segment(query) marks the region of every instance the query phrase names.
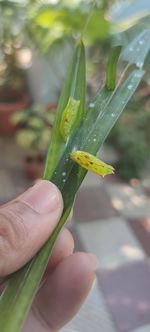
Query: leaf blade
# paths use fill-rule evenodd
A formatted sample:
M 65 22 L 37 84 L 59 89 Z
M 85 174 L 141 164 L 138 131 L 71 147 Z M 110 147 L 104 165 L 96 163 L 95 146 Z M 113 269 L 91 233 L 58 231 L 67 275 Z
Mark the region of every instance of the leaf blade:
M 131 64 L 136 64 L 137 67 L 142 68 L 145 60 L 148 54 L 150 46 L 150 29 L 147 29 L 141 32 L 141 33 L 125 47 L 121 55 L 122 60 L 126 61 Z
M 113 48 L 110 56 L 108 60 L 106 71 L 106 86 L 108 90 L 114 90 L 116 85 L 116 79 L 117 69 L 117 65 L 121 51 L 122 47 L 119 45 Z
M 86 78 L 85 69 L 85 52 L 83 43 L 80 41 L 77 45 L 65 82 L 62 91 L 57 108 L 55 120 L 52 132 L 51 141 L 48 151 L 45 168 L 44 175 L 44 179 L 49 179 L 52 175 L 58 161 L 63 152 L 65 145 L 63 138 L 59 129 L 62 114 L 68 102 L 70 96 L 75 99 L 80 101 L 79 109 L 78 113 L 79 121 L 81 120 L 83 112 L 85 108 L 85 82 Z

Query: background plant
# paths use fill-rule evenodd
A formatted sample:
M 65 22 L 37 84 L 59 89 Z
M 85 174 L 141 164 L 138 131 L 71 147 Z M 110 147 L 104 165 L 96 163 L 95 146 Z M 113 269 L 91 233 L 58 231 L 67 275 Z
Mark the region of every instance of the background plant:
M 22 2 L 15 0 L 0 0 L 0 14 L 1 16 L 0 27 L 0 86 L 7 88 L 20 89 L 25 88 L 26 82 L 25 73 L 22 67 L 18 60 L 19 52 L 26 47 L 32 51 L 35 50 L 48 57 L 51 52 L 51 50 L 53 43 L 61 46 L 62 40 L 67 39 L 71 46 L 71 41 L 80 34 L 84 26 L 91 9 L 91 2 L 82 1 L 77 4 L 71 5 L 64 1 L 58 1 L 54 6 L 46 1 L 36 1 L 26 0 Z M 109 24 L 104 18 L 104 10 L 98 6 L 93 11 L 90 23 L 86 32 L 87 40 L 90 44 L 98 40 L 108 38 Z
M 119 159 L 115 166 L 117 172 L 123 179 L 128 180 L 132 178 L 141 178 L 146 165 L 150 157 L 150 138 L 149 134 L 150 130 L 150 113 L 148 100 L 150 95 L 141 98 L 140 93 L 136 95 L 133 101 L 129 103 L 129 105 L 126 111 L 116 125 L 112 131 L 108 141 L 116 147 L 119 152 Z M 146 92 L 146 86 L 141 91 Z
M 45 155 L 50 139 L 52 127 L 54 122 L 54 113 L 52 112 L 48 109 L 46 109 L 42 106 L 35 104 L 33 104 L 30 108 L 26 109 L 26 111 L 23 110 L 14 114 L 12 118 L 12 121 L 14 125 L 18 125 L 19 127 L 16 134 L 16 139 L 18 144 L 26 150 L 26 152 L 32 156 L 37 155 Z

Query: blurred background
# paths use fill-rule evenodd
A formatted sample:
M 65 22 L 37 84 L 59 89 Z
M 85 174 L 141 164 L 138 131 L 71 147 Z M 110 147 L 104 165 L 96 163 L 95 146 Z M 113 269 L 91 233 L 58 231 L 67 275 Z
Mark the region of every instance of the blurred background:
M 107 0 L 10 0 L 0 0 L 0 156 L 0 204 L 5 203 L 24 191 L 38 178 L 42 177 L 46 153 L 50 139 L 58 101 L 61 89 L 76 40 L 82 37 L 85 43 L 87 60 L 87 103 L 105 82 L 106 63 L 111 47 L 120 43 L 125 46 L 142 31 L 149 29 L 150 15 L 150 0 L 113 1 Z M 77 196 L 73 221 L 70 228 L 75 238 L 76 249 L 95 252 L 100 263 L 97 274 L 97 279 L 88 299 L 75 319 L 61 331 L 94 332 L 150 332 L 150 267 L 149 263 L 150 247 L 150 98 L 150 52 L 145 63 L 146 74 L 136 93 L 110 134 L 103 148 L 99 153 L 102 160 L 115 166 L 116 172 L 115 176 L 108 176 L 103 181 L 94 175 L 88 174 Z

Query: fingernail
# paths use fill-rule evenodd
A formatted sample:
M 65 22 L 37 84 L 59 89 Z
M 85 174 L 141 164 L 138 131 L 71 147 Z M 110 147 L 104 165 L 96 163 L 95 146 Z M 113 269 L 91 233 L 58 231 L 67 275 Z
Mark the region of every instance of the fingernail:
M 94 254 L 90 253 L 88 253 L 88 256 L 90 260 L 91 265 L 93 270 L 96 271 L 99 265 L 99 262 L 97 258 Z
M 52 183 L 48 181 L 44 180 L 39 180 L 35 185 L 24 193 L 21 197 L 21 201 L 25 202 L 27 204 L 33 209 L 39 213 L 45 213 L 52 212 L 60 207 L 62 203 L 62 200 L 61 195 L 57 187 Z

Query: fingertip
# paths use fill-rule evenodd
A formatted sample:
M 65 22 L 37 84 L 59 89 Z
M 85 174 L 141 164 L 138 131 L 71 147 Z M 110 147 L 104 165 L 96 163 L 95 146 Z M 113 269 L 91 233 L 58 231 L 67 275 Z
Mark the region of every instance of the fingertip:
M 59 235 L 56 242 L 53 250 L 52 255 L 48 264 L 46 272 L 46 275 L 50 272 L 64 259 L 72 254 L 74 249 L 74 240 L 72 235 L 70 231 L 66 228 L 64 228 Z
M 41 214 L 52 212 L 59 209 L 62 214 L 63 208 L 63 199 L 60 191 L 55 184 L 49 181 L 45 180 L 39 180 L 38 182 L 31 187 L 25 192 L 21 195 L 19 196 L 18 201 L 20 201 L 26 204 L 32 208 L 32 209 Z
M 89 292 L 92 287 L 93 283 L 95 279 L 95 271 L 96 267 L 95 256 L 80 252 L 71 255 L 58 264 L 58 265 L 41 288 L 37 297 L 36 302 L 36 306 L 40 313 L 40 317 L 45 320 L 46 323 L 53 327 L 54 330 L 58 330 L 64 326 L 78 311 L 83 303 Z

